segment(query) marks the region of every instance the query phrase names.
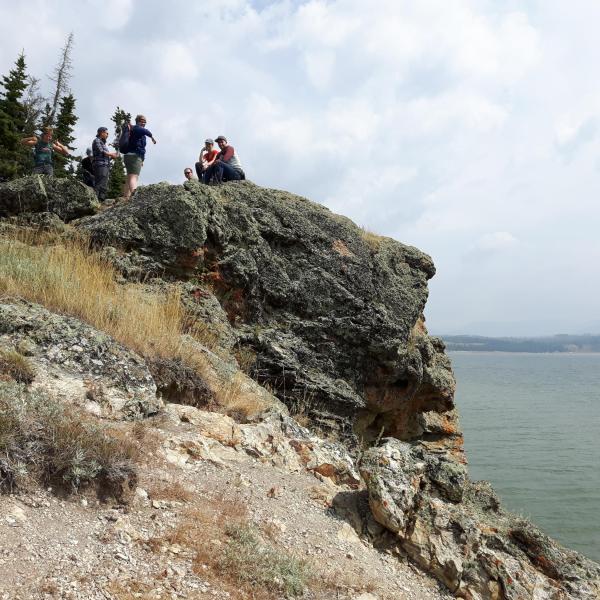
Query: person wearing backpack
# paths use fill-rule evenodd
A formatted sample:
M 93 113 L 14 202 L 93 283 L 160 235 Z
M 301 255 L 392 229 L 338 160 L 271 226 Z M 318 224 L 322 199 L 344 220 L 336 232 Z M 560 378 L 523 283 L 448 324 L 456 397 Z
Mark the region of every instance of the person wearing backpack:
M 151 132 L 145 128 L 147 118 L 143 115 L 137 115 L 135 119 L 135 126 L 127 125 L 128 133 L 127 150 L 124 156 L 124 161 L 127 173 L 127 180 L 124 186 L 123 197 L 128 201 L 137 187 L 140 173 L 145 159 L 146 145 L 146 137 L 150 138 L 155 145 L 156 141 Z M 118 143 L 121 149 L 121 137 Z M 123 138 L 127 135 L 122 133 Z
M 53 151 L 59 152 L 65 156 L 69 156 L 69 152 L 67 148 L 61 144 L 58 140 L 53 140 L 53 129 L 48 127 L 43 129 L 41 137 L 33 136 L 22 139 L 21 143 L 27 146 L 34 148 L 34 165 L 33 174 L 54 175 L 53 158 Z
M 110 131 L 105 127 L 99 127 L 97 131 L 97 135 L 92 144 L 93 162 L 94 175 L 95 183 L 94 187 L 97 197 L 101 202 L 106 200 L 110 170 L 110 160 L 117 157 L 117 152 L 110 152 L 106 142 Z

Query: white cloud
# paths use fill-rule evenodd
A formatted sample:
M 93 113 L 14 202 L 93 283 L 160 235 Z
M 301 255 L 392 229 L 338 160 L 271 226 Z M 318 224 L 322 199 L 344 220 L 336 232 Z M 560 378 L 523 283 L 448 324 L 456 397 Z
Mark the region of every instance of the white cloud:
M 79 149 L 88 146 L 98 125 L 108 124 L 115 106 L 146 114 L 159 144 L 150 147 L 141 181 L 180 180 L 183 167 L 195 161 L 204 137 L 226 134 L 239 153 L 251 179 L 262 185 L 284 188 L 321 201 L 372 229 L 418 246 L 432 254 L 438 266 L 427 312 L 433 329 L 472 320 L 465 298 L 479 297 L 477 318 L 486 319 L 496 311 L 543 312 L 548 319 L 562 310 L 592 318 L 597 312 L 592 298 L 600 293 L 600 279 L 600 261 L 587 261 L 566 250 L 576 243 L 583 256 L 595 256 L 600 190 L 600 85 L 593 76 L 600 58 L 596 27 L 600 7 L 584 2 L 575 9 L 555 0 L 497 4 L 481 0 L 378 0 L 375 4 L 357 0 L 264 1 L 228 0 L 216 4 L 121 0 L 84 0 L 73 10 L 72 2 L 32 0 L 26 4 L 0 0 L 0 72 L 5 74 L 24 45 L 31 73 L 43 77 L 52 70 L 67 33 L 75 31 L 73 90 L 77 99 Z M 572 289 L 596 293 L 575 301 L 546 293 L 557 275 L 539 265 L 557 265 Z M 486 267 L 474 273 L 476 256 L 487 258 Z M 520 298 L 512 304 L 505 299 L 508 291 Z

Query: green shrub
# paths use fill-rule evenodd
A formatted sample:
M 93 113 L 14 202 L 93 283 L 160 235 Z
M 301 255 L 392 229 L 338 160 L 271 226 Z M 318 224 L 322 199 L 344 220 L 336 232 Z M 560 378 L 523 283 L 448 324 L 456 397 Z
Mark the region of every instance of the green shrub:
M 11 490 L 25 485 L 31 480 L 65 486 L 73 490 L 94 482 L 104 491 L 119 496 L 126 485 L 131 486 L 135 481 L 135 469 L 134 462 L 137 455 L 137 446 L 118 430 L 109 428 L 97 422 L 93 417 L 74 407 L 59 401 L 43 391 L 27 389 L 24 385 L 8 382 L 0 382 L 0 489 Z
M 303 594 L 310 576 L 309 569 L 306 563 L 292 555 L 277 550 L 273 547 L 262 542 L 254 528 L 246 524 L 238 524 L 225 527 L 229 539 L 220 563 L 220 567 L 232 577 L 241 583 L 248 584 L 257 589 L 264 589 L 282 591 L 288 596 L 299 596 Z

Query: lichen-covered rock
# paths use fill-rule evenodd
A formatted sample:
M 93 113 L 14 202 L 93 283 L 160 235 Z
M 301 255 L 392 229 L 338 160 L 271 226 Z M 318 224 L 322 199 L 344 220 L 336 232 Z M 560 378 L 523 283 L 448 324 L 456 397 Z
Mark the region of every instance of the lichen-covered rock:
M 36 374 L 32 386 L 48 388 L 52 393 L 78 402 L 94 412 L 108 416 L 131 418 L 157 413 L 161 405 L 156 396 L 156 386 L 143 359 L 117 342 L 109 336 L 74 318 L 53 313 L 38 305 L 22 301 L 11 301 L 5 300 L 0 303 L 0 348 L 17 348 L 34 367 Z
M 293 410 L 305 412 L 322 428 L 337 429 L 343 436 L 373 440 L 383 432 L 404 439 L 419 439 L 428 435 L 433 420 L 422 417 L 429 411 L 443 416 L 430 437 L 443 445 L 446 439 L 460 454 L 462 441 L 453 405 L 454 379 L 441 342 L 428 337 L 421 318 L 427 297 L 427 281 L 435 272 L 430 258 L 415 248 L 366 233 L 347 219 L 333 214 L 322 206 L 288 193 L 261 188 L 245 181 L 212 187 L 190 182 L 181 187 L 159 184 L 140 188 L 131 202 L 82 220 L 78 226 L 89 234 L 96 245 L 111 247 L 110 253 L 126 275 L 199 280 L 203 289 L 217 297 L 241 345 L 251 349 L 258 355 L 252 376 L 267 385 Z M 444 435 L 438 435 L 440 422 L 445 422 Z
M 32 175 L 0 184 L 0 216 L 4 217 L 24 213 L 32 213 L 47 212 L 55 214 L 64 222 L 68 222 L 83 216 L 93 214 L 99 207 L 98 201 L 92 189 L 73 178 L 59 178 L 36 175 Z
M 436 454 L 420 442 L 408 443 L 388 438 L 380 447 L 368 449 L 361 462 L 360 471 L 367 484 L 371 509 L 376 520 L 396 534 L 402 547 L 416 563 L 436 576 L 458 596 L 474 600 L 520 600 L 533 597 L 537 600 L 586 599 L 598 598 L 600 593 L 600 566 L 571 551 L 561 547 L 528 522 L 502 510 L 493 490 L 486 482 L 472 483 L 468 481 L 465 468 L 454 460 L 448 451 Z

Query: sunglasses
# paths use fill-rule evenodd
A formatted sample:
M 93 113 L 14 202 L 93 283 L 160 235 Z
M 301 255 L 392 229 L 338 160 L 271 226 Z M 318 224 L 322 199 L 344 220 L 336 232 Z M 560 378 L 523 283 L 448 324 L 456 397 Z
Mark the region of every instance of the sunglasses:
M 184 173 L 185 175 L 189 175 L 192 174 L 192 171 L 185 171 Z

